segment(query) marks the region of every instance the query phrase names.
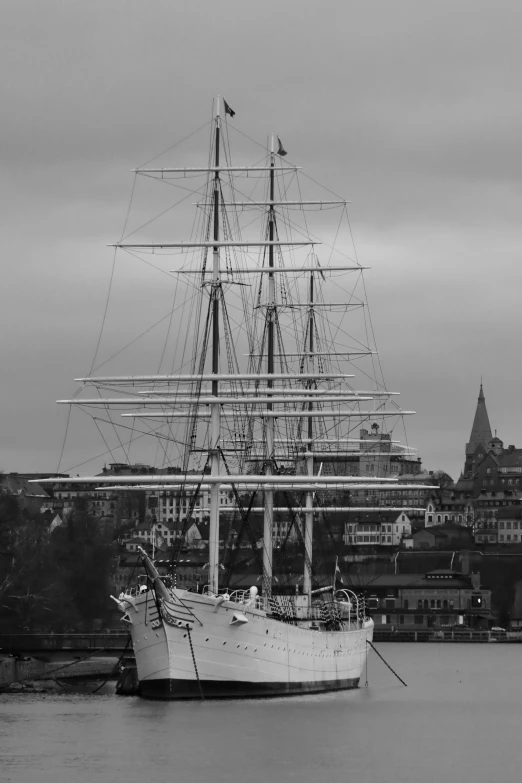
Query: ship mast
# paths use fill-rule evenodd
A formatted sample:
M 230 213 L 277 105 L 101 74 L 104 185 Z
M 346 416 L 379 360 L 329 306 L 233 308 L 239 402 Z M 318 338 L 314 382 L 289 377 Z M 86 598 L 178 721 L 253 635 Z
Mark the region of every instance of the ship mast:
M 264 500 L 263 553 L 263 591 L 265 596 L 270 597 L 272 592 L 273 553 L 272 548 L 273 508 L 274 494 L 272 490 L 266 490 Z M 274 339 L 275 301 L 275 280 L 273 272 L 268 272 L 267 339 L 267 373 L 269 377 L 267 383 L 268 390 L 273 388 L 273 381 L 271 377 L 274 373 Z M 269 269 L 274 269 L 274 242 L 275 214 L 274 207 L 275 193 L 274 183 L 275 170 L 274 137 L 272 133 L 271 139 L 269 185 L 269 196 L 270 204 L 268 213 L 269 245 Z M 266 455 L 265 472 L 268 476 L 273 474 L 274 444 L 275 418 L 269 416 L 266 421 Z M 266 407 L 269 411 L 273 410 L 273 404 L 269 403 Z
M 213 484 L 210 489 L 209 555 L 209 593 L 218 594 L 219 552 L 219 504 L 220 489 L 218 484 Z M 215 244 L 213 248 L 213 265 L 211 291 L 212 325 L 212 375 L 219 375 L 219 305 L 221 293 L 220 270 L 220 258 L 219 245 Z M 219 206 L 220 184 L 219 169 L 220 147 L 220 96 L 216 100 L 215 131 L 215 170 L 213 190 L 213 240 L 219 243 Z M 211 475 L 220 475 L 220 460 L 219 445 L 221 424 L 220 419 L 221 413 L 219 401 L 211 404 L 210 453 Z M 219 380 L 212 380 L 211 390 L 212 396 L 219 397 Z
M 304 545 L 304 559 L 303 594 L 308 596 L 309 605 L 311 600 L 312 558 L 313 523 L 313 493 L 307 490 L 305 500 L 305 521 L 303 533 Z M 309 334 L 309 343 L 308 347 L 311 361 L 313 361 L 314 345 L 314 277 L 312 272 L 310 278 L 309 301 L 310 304 L 308 326 Z M 313 439 L 313 418 L 310 414 L 308 418 L 308 449 L 306 455 L 306 467 L 308 475 L 313 475 L 314 471 L 314 459 L 312 451 Z M 313 409 L 313 402 L 311 398 L 308 407 L 310 413 Z M 309 380 L 309 388 L 313 387 L 315 381 Z

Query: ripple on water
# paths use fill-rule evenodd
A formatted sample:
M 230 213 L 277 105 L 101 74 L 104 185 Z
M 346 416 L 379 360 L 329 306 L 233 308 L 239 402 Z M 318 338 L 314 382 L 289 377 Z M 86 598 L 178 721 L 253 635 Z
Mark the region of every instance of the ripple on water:
M 521 648 L 517 645 L 381 644 L 377 647 L 409 685 L 405 689 L 372 653 L 369 662 L 370 687 L 355 691 L 281 699 L 210 702 L 157 702 L 100 695 L 10 694 L 0 697 L 0 766 L 2 783 L 156 783 L 195 781 L 199 783 L 266 783 L 297 780 L 301 783 L 438 783 L 446 777 L 453 783 L 518 783 L 522 766 L 519 719 L 522 702 L 522 684 L 519 672 Z

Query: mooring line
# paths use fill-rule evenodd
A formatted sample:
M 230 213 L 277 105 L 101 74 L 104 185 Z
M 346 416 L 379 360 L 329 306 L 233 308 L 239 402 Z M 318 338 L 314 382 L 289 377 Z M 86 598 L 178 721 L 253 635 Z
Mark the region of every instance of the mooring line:
M 390 670 L 405 687 L 407 687 L 407 685 L 404 681 L 387 662 L 384 658 L 378 651 L 375 647 L 372 642 L 367 639 L 367 643 L 374 651 Z
M 188 623 L 186 627 L 187 629 L 187 633 L 191 652 L 192 656 L 193 663 L 198 685 L 201 701 L 205 700 L 202 685 L 200 680 L 196 662 L 190 630 Z

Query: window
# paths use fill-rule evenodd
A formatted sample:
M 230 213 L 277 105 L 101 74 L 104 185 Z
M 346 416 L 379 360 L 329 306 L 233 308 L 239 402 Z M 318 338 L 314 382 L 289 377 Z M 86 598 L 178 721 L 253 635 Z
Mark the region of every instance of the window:
M 431 514 L 429 514 L 428 517 L 428 523 L 432 523 L 433 519 L 433 515 Z
M 435 600 L 433 599 L 431 599 L 430 604 L 430 608 L 434 609 L 435 607 Z
M 443 609 L 448 609 L 448 601 L 446 598 L 443 602 Z
M 403 625 L 404 623 L 404 615 L 399 615 L 399 624 Z
M 504 541 L 504 536 L 505 535 L 501 534 L 499 536 L 499 541 L 502 542 Z
M 439 599 L 437 599 L 436 603 L 436 607 L 437 609 L 441 609 L 442 607 L 441 600 Z
M 408 610 L 409 606 L 408 598 L 403 601 L 403 608 L 406 610 Z
M 418 603 L 417 607 L 418 609 L 422 609 L 423 607 L 423 603 L 422 599 L 418 599 Z
M 415 625 L 423 625 L 424 621 L 424 616 L 422 615 L 415 615 L 414 622 Z

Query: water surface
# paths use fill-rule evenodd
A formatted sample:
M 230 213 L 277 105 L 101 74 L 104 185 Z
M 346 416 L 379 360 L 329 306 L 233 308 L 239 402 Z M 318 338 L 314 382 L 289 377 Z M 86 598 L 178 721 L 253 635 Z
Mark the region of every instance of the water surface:
M 369 686 L 351 692 L 270 700 L 256 700 L 195 703 L 157 702 L 111 696 L 31 695 L 0 695 L 0 780 L 4 783 L 180 783 L 268 783 L 285 781 L 341 783 L 509 783 L 522 780 L 522 680 L 520 673 L 522 646 L 494 644 L 378 644 L 378 649 L 409 685 L 402 686 L 372 652 L 368 663 Z

